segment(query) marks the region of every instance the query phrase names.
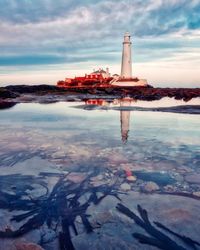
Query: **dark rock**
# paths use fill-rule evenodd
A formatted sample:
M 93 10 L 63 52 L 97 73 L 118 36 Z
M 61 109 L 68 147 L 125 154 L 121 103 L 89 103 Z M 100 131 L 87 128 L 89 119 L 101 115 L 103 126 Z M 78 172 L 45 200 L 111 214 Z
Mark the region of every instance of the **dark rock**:
M 1 99 L 14 98 L 19 97 L 19 94 L 13 92 L 4 88 L 0 88 L 0 97 Z
M 95 87 L 85 86 L 84 88 L 74 87 L 69 89 L 65 88 L 61 88 L 54 85 L 46 85 L 24 85 L 8 86 L 0 89 L 0 97 L 5 98 L 14 98 L 15 95 L 24 94 L 35 94 L 39 95 L 54 94 L 63 94 L 67 95 L 72 94 L 98 94 L 98 96 L 106 95 L 121 96 L 121 97 L 129 95 L 131 97 L 140 100 L 145 100 L 150 101 L 155 100 L 159 100 L 164 97 L 168 97 L 172 98 L 173 97 L 178 100 L 183 99 L 184 101 L 188 101 L 196 97 L 200 97 L 200 88 L 154 88 L 149 85 L 146 87 L 122 87 L 118 86 L 104 87 Z
M 43 93 L 48 94 L 46 93 L 60 92 L 64 89 L 60 88 L 59 88 L 53 85 L 11 85 L 4 88 L 7 89 L 5 90 L 21 94 L 35 94 L 33 93 L 41 94 Z
M 16 105 L 16 102 L 10 102 L 4 101 L 0 101 L 0 110 L 3 109 L 7 109 L 12 107 Z

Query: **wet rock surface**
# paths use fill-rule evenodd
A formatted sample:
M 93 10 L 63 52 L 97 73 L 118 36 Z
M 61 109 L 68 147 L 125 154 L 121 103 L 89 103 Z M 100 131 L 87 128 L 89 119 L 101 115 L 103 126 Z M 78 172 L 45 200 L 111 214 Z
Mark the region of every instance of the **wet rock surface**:
M 185 178 L 186 181 L 190 183 L 192 183 L 199 184 L 200 186 L 200 174 L 190 174 L 192 175 L 187 175 Z
M 159 190 L 159 186 L 154 182 L 148 182 L 144 185 L 143 190 L 145 192 L 151 192 Z
M 185 105 L 178 106 L 160 107 L 156 107 L 152 108 L 148 107 L 124 107 L 123 111 L 124 110 L 140 111 L 169 112 L 177 113 L 196 114 L 200 114 L 200 105 L 191 105 L 186 103 L 193 98 L 200 97 L 200 88 L 193 89 L 187 88 L 163 88 L 141 87 L 112 87 L 108 89 L 102 88 L 74 88 L 66 89 L 60 88 L 56 86 L 50 85 L 38 85 L 34 86 L 26 85 L 20 85 L 14 86 L 0 87 L 0 109 L 12 107 L 14 105 L 18 103 L 26 103 L 35 102 L 43 104 L 48 104 L 58 102 L 69 102 L 86 101 L 91 98 L 97 100 L 102 98 L 109 102 L 110 102 L 117 98 L 118 99 L 128 96 L 136 100 L 145 101 L 152 101 L 159 100 L 163 98 L 174 98 L 177 100 L 185 100 Z M 81 108 L 89 110 L 102 109 L 110 109 L 109 107 L 94 105 L 80 105 L 79 109 Z M 121 107 L 110 108 L 116 110 L 121 110 Z
M 96 87 L 92 89 L 90 88 L 76 88 L 64 89 L 51 85 L 40 85 L 36 86 L 22 85 L 16 86 L 9 86 L 2 88 L 0 88 L 0 92 L 2 97 L 7 95 L 2 91 L 6 91 L 18 94 L 25 94 L 29 93 L 34 94 L 56 94 L 60 93 L 69 94 L 75 93 L 80 94 L 90 94 L 107 95 L 117 95 L 117 96 L 125 94 L 137 99 L 144 100 L 158 100 L 164 97 L 174 97 L 177 99 L 183 99 L 186 101 L 196 97 L 200 97 L 200 89 L 198 88 L 170 88 L 164 88 L 142 87 L 121 87 L 101 88 Z
M 127 191 L 131 190 L 131 186 L 127 183 L 122 183 L 124 184 L 121 184 L 120 188 L 122 189 L 120 190 Z
M 32 243 L 18 242 L 15 243 L 16 250 L 44 250 L 42 247 L 36 244 Z

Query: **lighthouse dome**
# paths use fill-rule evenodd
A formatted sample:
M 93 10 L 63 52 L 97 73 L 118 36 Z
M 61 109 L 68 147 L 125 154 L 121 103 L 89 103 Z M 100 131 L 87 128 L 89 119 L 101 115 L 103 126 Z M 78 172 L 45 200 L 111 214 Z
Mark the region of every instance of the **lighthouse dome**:
M 129 32 L 125 32 L 124 36 L 130 36 L 130 33 Z

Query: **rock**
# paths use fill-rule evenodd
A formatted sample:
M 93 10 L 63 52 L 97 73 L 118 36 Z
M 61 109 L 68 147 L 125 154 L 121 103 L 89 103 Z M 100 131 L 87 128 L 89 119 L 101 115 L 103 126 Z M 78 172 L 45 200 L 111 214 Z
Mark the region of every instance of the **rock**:
M 178 173 L 175 177 L 176 181 L 179 182 L 183 182 L 184 180 L 183 176 L 182 176 L 179 174 Z
M 97 213 L 91 221 L 91 223 L 94 228 L 97 227 L 98 227 L 103 224 L 110 222 L 112 220 L 112 216 L 111 212 L 107 211 L 103 212 Z
M 132 175 L 133 176 L 129 176 L 125 178 L 130 182 L 135 182 L 137 179 L 137 177 Z
M 11 102 L 1 101 L 0 99 L 0 109 L 7 109 L 12 107 L 16 105 L 16 103 L 15 102 Z
M 163 215 L 167 218 L 168 218 L 169 221 L 186 221 L 190 220 L 192 215 L 191 212 L 183 208 L 173 208 L 169 209 L 163 212 Z
M 85 180 L 87 176 L 85 175 L 87 174 L 76 172 L 71 172 L 66 178 L 66 179 L 71 181 L 75 183 L 80 183 Z
M 19 94 L 13 92 L 9 90 L 7 90 L 4 88 L 0 88 L 0 98 L 4 99 L 9 98 L 14 98 L 19 97 Z
M 193 195 L 200 197 L 200 191 L 196 191 L 198 192 L 193 192 Z
M 122 168 L 124 170 L 128 169 L 132 169 L 133 167 L 133 165 L 129 163 L 122 163 L 121 165 L 120 163 L 120 168 Z
M 131 186 L 127 183 L 124 183 L 120 185 L 121 190 L 126 191 L 127 191 L 131 190 Z
M 178 169 L 179 174 L 180 173 L 187 173 L 192 172 L 192 169 L 188 167 L 184 166 L 180 167 Z
M 190 174 L 192 175 L 187 175 L 185 178 L 185 180 L 189 183 L 191 183 L 200 184 L 200 174 Z
M 53 159 L 54 158 L 57 159 L 58 158 L 62 158 L 66 156 L 65 152 L 61 151 L 57 151 L 59 152 L 56 152 L 51 155 Z
M 144 187 L 144 191 L 149 192 L 151 192 L 159 190 L 159 186 L 154 182 L 147 182 Z
M 114 153 L 110 155 L 109 154 L 108 161 L 110 164 L 117 164 L 119 165 L 127 161 L 127 159 L 123 154 L 117 153 L 119 154 Z
M 49 143 L 45 143 L 41 145 L 40 148 L 43 149 L 51 148 L 52 146 L 53 145 Z
M 42 247 L 34 243 L 19 242 L 17 242 L 16 244 L 15 242 L 16 249 L 19 250 L 44 250 Z
M 103 175 L 102 174 L 98 174 L 100 175 L 92 177 L 89 179 L 93 182 L 98 181 L 103 179 Z
M 108 181 L 98 180 L 94 181 L 91 181 L 90 184 L 94 187 L 96 187 L 108 184 Z
M 152 182 L 157 184 L 161 186 L 170 185 L 176 182 L 176 180 L 168 173 L 164 171 L 155 172 L 143 171 L 134 171 L 134 175 L 138 177 L 137 178 L 142 180 L 146 182 Z
M 166 185 L 164 188 L 165 190 L 170 192 L 173 191 L 174 191 L 174 187 L 171 185 Z
M 29 93 L 34 94 L 32 93 L 37 93 L 41 94 L 41 92 L 44 92 L 45 94 L 59 92 L 62 90 L 57 87 L 52 85 L 46 85 L 42 84 L 44 85 L 11 85 L 4 88 L 6 90 L 11 91 L 18 94 L 25 94 Z

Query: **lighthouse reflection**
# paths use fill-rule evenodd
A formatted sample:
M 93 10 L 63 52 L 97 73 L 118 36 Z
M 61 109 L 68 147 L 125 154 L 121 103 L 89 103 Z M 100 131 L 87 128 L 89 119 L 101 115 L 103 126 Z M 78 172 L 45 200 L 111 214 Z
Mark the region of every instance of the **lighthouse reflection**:
M 112 100 L 114 101 L 109 101 L 102 99 L 89 99 L 84 103 L 87 105 L 107 106 L 119 106 L 120 108 L 120 117 L 121 135 L 121 139 L 124 145 L 125 144 L 126 144 L 128 140 L 129 133 L 130 127 L 130 123 L 131 111 L 127 109 L 131 106 L 131 104 L 136 102 L 136 100 L 132 98 L 128 97 L 123 97 L 125 98 L 117 99 Z
M 120 116 L 121 132 L 121 137 L 122 141 L 124 144 L 128 141 L 128 137 L 130 125 L 130 117 L 131 111 L 129 110 L 120 110 Z M 130 98 L 124 98 L 119 100 L 120 102 L 120 107 L 128 107 L 132 105 L 130 104 L 134 101 L 135 103 L 136 101 Z

